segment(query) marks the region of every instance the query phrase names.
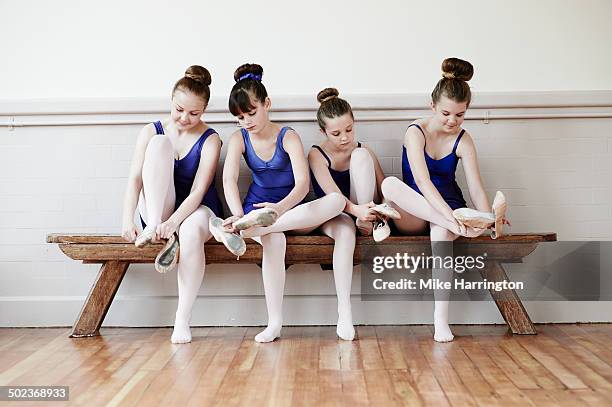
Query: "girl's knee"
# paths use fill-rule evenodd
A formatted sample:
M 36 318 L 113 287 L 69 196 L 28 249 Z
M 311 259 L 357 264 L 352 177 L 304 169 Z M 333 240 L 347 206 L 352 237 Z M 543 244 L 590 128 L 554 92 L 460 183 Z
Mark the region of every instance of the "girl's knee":
M 326 206 L 332 207 L 335 211 L 341 212 L 344 210 L 346 203 L 345 196 L 337 192 L 333 192 L 328 194 L 323 198 L 326 202 Z
M 161 135 L 154 135 L 148 143 L 145 152 L 145 156 L 156 155 L 160 155 L 158 154 L 173 156 L 173 149 L 172 145 L 167 136 Z
M 196 245 L 203 245 L 209 233 L 208 228 L 208 223 L 205 224 L 194 219 L 187 218 L 181 225 L 178 232 L 179 238 L 181 245 L 195 244 Z
M 431 241 L 454 241 L 457 237 L 457 235 L 446 229 L 440 226 L 432 224 L 430 228 L 430 237 Z
M 343 224 L 339 224 L 337 228 L 334 230 L 333 237 L 336 242 L 341 242 L 345 244 L 350 244 L 354 245 L 356 241 L 356 229 L 355 224 L 351 222 L 351 225 Z
M 387 197 L 387 195 L 397 188 L 398 183 L 402 182 L 397 177 L 393 176 L 389 176 L 384 179 L 381 185 L 381 189 L 384 196 Z
M 364 161 L 368 161 L 373 162 L 371 156 L 369 152 L 366 148 L 360 147 L 357 148 L 355 148 L 351 154 L 351 162 L 352 164 L 354 159 L 355 160 L 359 163 L 363 163 Z
M 261 236 L 262 246 L 263 244 L 264 248 L 270 247 L 274 249 L 284 249 L 286 245 L 286 238 L 284 233 L 280 232 L 274 232 L 276 233 L 271 233 Z
M 351 217 L 343 213 L 329 221 L 323 225 L 323 232 L 337 241 L 349 242 L 354 242 L 356 239 L 356 226 L 354 221 Z

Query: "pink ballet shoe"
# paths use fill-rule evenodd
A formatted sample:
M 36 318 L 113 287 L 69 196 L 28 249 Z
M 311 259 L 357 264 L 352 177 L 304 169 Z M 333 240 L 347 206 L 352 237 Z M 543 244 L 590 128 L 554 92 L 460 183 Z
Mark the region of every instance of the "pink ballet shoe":
M 492 207 L 494 214 L 495 221 L 494 222 L 494 229 L 491 235 L 492 239 L 495 239 L 503 235 L 503 221 L 505 218 L 507 208 L 507 204 L 506 199 L 504 195 L 501 191 L 497 191 L 493 203 Z

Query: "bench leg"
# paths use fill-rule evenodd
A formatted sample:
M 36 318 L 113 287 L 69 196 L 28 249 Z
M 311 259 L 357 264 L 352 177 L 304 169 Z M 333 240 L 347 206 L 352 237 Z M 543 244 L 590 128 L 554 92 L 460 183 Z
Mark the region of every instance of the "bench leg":
M 99 335 L 99 330 L 130 263 L 119 261 L 107 261 L 102 265 L 98 274 L 71 332 L 70 337 L 73 338 L 95 336 Z
M 513 334 L 537 334 L 535 327 L 531 320 L 515 290 L 508 290 L 496 291 L 491 288 L 490 293 Z M 489 281 L 500 282 L 504 280 L 509 281 L 504 269 L 500 263 L 496 261 L 485 262 L 485 268 L 480 270 L 481 276 Z

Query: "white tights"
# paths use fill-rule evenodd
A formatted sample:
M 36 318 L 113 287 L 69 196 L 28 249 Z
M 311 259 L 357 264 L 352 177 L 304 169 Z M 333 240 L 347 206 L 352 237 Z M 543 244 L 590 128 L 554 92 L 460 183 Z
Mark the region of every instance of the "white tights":
M 210 239 L 211 235 L 208 230 L 209 218 L 215 214 L 207 207 L 202 205 L 181 223 L 178 232 L 180 244 L 180 258 L 177 275 L 178 287 L 178 304 L 175 319 L 175 324 L 171 339 L 172 343 L 186 343 L 191 341 L 190 323 L 192 309 L 203 279 L 205 268 L 205 258 L 204 243 Z M 157 225 L 168 219 L 174 210 L 175 200 L 175 192 L 173 178 L 174 161 L 172 145 L 166 136 L 156 135 L 150 141 L 146 149 L 142 172 L 143 190 L 139 204 L 139 211 L 148 225 Z
M 421 195 L 396 177 L 387 177 L 382 184 L 382 193 L 386 200 L 401 213 L 402 218 L 395 223 L 399 231 L 406 234 L 417 234 L 425 231 L 428 223 L 430 227 L 430 236 L 432 244 L 432 255 L 445 257 L 452 254 L 452 245 L 446 244 L 436 244 L 436 242 L 453 242 L 459 235 L 459 230 L 456 224 L 446 218 L 439 212 Z M 434 290 L 434 340 L 441 342 L 452 341 L 454 337 L 448 324 L 449 303 L 448 299 L 449 291 Z M 453 281 L 453 269 L 432 269 L 432 278 L 442 281 Z M 468 227 L 464 236 L 469 237 L 479 236 L 485 230 L 479 230 Z
M 283 232 L 288 231 L 298 234 L 307 234 L 320 226 L 323 233 L 335 240 L 333 256 L 334 281 L 338 300 L 338 310 L 337 335 L 344 340 L 353 340 L 355 333 L 353 325 L 350 299 L 353 267 L 353 258 L 356 239 L 356 231 L 354 219 L 342 212 L 345 206 L 345 198 L 338 193 L 331 193 L 319 199 L 296 207 L 286 212 L 270 227 L 256 227 L 243 232 L 243 236 L 248 237 L 262 236 L 255 239 L 263 245 L 264 255 L 262 262 L 262 272 L 268 312 L 268 327 L 254 338 L 259 342 L 269 342 L 280 336 L 282 324 L 282 299 L 284 290 L 285 274 L 284 256 L 285 252 L 285 242 Z M 363 148 L 356 148 L 351 155 L 350 167 L 351 179 L 351 200 L 359 204 L 372 201 L 376 190 L 374 164 L 368 151 Z M 265 253 L 272 253 L 273 259 Z M 273 246 L 268 251 L 268 246 Z

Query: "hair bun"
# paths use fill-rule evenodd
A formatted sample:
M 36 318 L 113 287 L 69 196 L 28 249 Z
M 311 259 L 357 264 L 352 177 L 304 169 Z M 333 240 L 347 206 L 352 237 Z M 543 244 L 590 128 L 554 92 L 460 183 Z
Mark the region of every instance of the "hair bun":
M 442 63 L 442 76 L 447 79 L 455 79 L 462 80 L 467 82 L 473 77 L 474 69 L 471 63 L 461 59 L 457 58 L 446 58 Z
M 263 77 L 263 69 L 260 65 L 247 63 L 248 64 L 244 64 L 237 68 L 234 74 L 234 79 L 237 83 L 243 75 L 251 74 L 259 77 Z
M 317 102 L 322 103 L 331 99 L 336 98 L 339 96 L 339 91 L 335 88 L 326 88 L 322 90 L 317 94 Z
M 186 69 L 184 76 L 200 83 L 203 85 L 208 86 L 210 85 L 212 80 L 210 72 L 205 68 L 201 66 L 197 65 L 193 65 Z

